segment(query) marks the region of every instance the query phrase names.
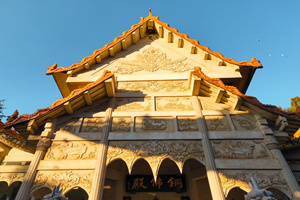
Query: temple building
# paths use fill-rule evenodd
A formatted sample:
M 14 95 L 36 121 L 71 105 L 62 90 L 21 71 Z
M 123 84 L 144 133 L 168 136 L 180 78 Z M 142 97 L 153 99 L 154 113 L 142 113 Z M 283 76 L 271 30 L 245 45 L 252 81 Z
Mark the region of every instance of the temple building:
M 81 61 L 68 67 L 50 66 L 46 74 L 52 75 L 63 97 L 47 108 L 40 109 L 31 115 L 15 113 L 7 118 L 5 123 L 0 122 L 0 200 L 40 200 L 52 191 L 55 186 L 61 183 L 62 193 L 70 200 L 155 200 L 242 200 L 251 189 L 249 183 L 252 176 L 256 180 L 260 188 L 271 191 L 276 199 L 300 199 L 300 189 L 297 181 L 300 177 L 299 152 L 300 143 L 296 136 L 300 134 L 300 114 L 281 111 L 278 107 L 262 104 L 254 97 L 245 94 L 256 69 L 262 68 L 262 64 L 254 58 L 249 61 L 239 62 L 231 58 L 226 58 L 220 53 L 213 51 L 163 22 L 150 14 L 114 40 Z

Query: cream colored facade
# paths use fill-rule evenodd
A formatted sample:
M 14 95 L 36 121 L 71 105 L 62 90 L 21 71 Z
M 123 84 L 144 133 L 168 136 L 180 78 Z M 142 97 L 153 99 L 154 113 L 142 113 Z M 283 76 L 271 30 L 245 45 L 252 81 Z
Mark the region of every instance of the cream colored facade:
M 255 71 L 254 67 L 235 64 L 204 50 L 165 25 L 150 15 L 145 22 L 130 30 L 128 35 L 102 51 L 93 59 L 78 67 L 59 72 L 52 73 L 63 95 L 66 99 L 54 105 L 46 112 L 21 122 L 17 121 L 22 119 L 15 117 L 6 126 L 15 128 L 24 139 L 22 142 L 2 134 L 0 142 L 0 199 L 40 199 L 51 191 L 58 183 L 62 183 L 63 193 L 70 199 L 104 199 L 117 200 L 130 196 L 132 200 L 164 199 L 177 200 L 187 196 L 192 200 L 221 199 L 243 199 L 243 195 L 250 191 L 249 183 L 251 175 L 256 179 L 261 188 L 271 190 L 278 199 L 300 199 L 299 186 L 292 171 L 280 150 L 299 126 L 300 120 L 294 120 L 267 109 L 259 104 L 248 101 L 246 97 L 230 87 L 221 84 L 219 81 L 236 86 L 241 91 L 245 92 Z M 182 193 L 170 192 L 138 192 L 131 194 L 125 191 L 125 175 L 153 175 L 156 185 L 160 175 L 183 174 L 186 178 L 187 192 Z M 97 81 L 106 70 L 115 74 L 103 81 Z M 195 67 L 200 67 L 202 71 L 198 70 L 194 71 Z

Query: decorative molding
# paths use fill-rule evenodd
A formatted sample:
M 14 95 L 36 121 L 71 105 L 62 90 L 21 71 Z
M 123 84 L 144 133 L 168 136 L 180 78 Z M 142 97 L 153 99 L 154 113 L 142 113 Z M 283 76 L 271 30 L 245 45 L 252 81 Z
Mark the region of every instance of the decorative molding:
M 178 130 L 181 131 L 197 131 L 198 129 L 196 119 L 193 117 L 177 117 L 178 126 Z
M 63 142 L 58 142 L 54 141 L 46 154 L 45 159 L 46 160 L 79 160 L 92 159 L 96 159 L 98 146 L 98 143 L 85 141 L 81 141 Z
M 51 139 L 49 138 L 41 138 L 38 143 L 37 146 L 37 150 L 46 151 L 47 151 L 48 147 L 49 148 L 51 144 Z
M 160 165 L 164 159 L 168 158 L 174 161 L 178 166 L 181 172 L 182 172 L 184 162 L 189 158 L 193 158 L 197 160 L 202 163 L 204 162 L 204 153 L 202 147 L 201 141 L 183 141 L 179 142 L 154 140 L 145 142 L 143 141 L 136 141 L 132 142 L 130 141 L 126 142 L 116 141 L 111 141 L 108 149 L 107 158 L 107 164 L 119 158 L 125 161 L 128 167 L 130 174 L 133 167 L 135 161 L 141 158 L 145 159 L 149 164 L 155 176 L 157 175 L 158 171 Z
M 272 158 L 271 154 L 264 143 L 261 141 L 241 140 L 212 140 L 213 151 L 214 151 L 215 158 L 219 159 L 223 158 L 228 159 L 261 159 Z
M 93 170 L 82 170 L 78 171 L 74 170 L 75 171 L 40 171 L 38 172 L 33 186 L 30 191 L 32 191 L 38 188 L 46 186 L 52 189 L 59 183 L 61 183 L 61 188 L 63 191 L 63 193 L 74 187 L 78 186 L 82 188 L 88 193 L 90 192 L 92 182 L 94 173 Z
M 119 66 L 116 66 L 116 69 L 111 71 L 116 74 L 131 74 L 137 72 L 143 71 L 150 72 L 155 72 L 159 70 L 162 70 L 176 72 L 181 72 L 192 71 L 195 67 L 191 66 L 185 62 L 186 58 L 176 59 L 168 59 L 166 53 L 163 53 L 160 49 L 152 47 L 148 47 L 150 48 L 145 49 L 139 54 L 137 55 L 136 60 L 128 61 L 121 61 Z
M 248 183 L 250 182 L 252 176 L 254 177 L 261 189 L 267 189 L 273 187 L 279 188 L 289 192 L 289 189 L 287 183 L 283 177 L 282 173 L 279 171 L 265 171 L 259 170 L 261 171 L 248 171 L 244 170 L 240 171 L 230 170 L 221 170 L 223 171 L 219 171 L 219 175 L 224 192 L 226 196 L 227 196 L 230 190 L 235 187 L 239 187 L 247 192 L 248 192 L 252 189 L 251 188 Z
M 164 92 L 162 93 L 169 92 L 185 92 L 189 91 L 188 81 L 149 81 L 147 82 L 119 82 L 118 84 L 118 88 L 117 92 L 124 93 L 130 93 L 157 92 Z
M 111 131 L 114 132 L 128 132 L 130 131 L 131 123 L 131 118 L 128 118 L 114 117 L 112 122 L 112 126 Z
M 127 99 L 123 98 L 121 99 L 117 98 L 116 101 L 116 106 L 114 111 L 117 112 L 132 112 L 147 111 L 151 111 L 152 109 L 151 98 L 149 97 L 145 97 L 147 98 L 133 98 Z
M 0 173 L 0 181 L 4 181 L 7 182 L 8 186 L 14 182 L 19 181 L 21 181 L 22 182 L 26 174 L 27 173 Z
M 156 110 L 159 111 L 179 111 L 183 110 L 184 111 L 193 110 L 193 107 L 190 97 L 156 97 Z

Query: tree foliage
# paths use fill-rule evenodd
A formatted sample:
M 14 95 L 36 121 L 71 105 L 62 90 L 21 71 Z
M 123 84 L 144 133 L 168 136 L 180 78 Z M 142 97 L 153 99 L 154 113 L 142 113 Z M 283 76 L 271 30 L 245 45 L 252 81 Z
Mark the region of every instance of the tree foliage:
M 0 119 L 4 117 L 5 117 L 5 114 L 4 116 L 3 111 L 5 108 L 3 103 L 5 100 L 6 99 L 2 99 L 1 101 L 0 99 Z
M 300 108 L 300 97 L 296 96 L 297 97 L 291 98 L 291 107 L 283 108 L 279 107 L 281 110 L 291 112 L 296 112 L 296 109 L 298 105 Z

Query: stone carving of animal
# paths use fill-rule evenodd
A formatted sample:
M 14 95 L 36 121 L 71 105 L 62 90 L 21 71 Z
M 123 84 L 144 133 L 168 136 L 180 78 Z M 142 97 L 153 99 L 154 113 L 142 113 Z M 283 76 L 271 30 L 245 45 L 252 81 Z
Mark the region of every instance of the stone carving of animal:
M 245 142 L 239 141 L 230 141 L 229 140 L 228 145 L 225 150 L 226 150 L 226 152 L 230 154 L 228 155 L 232 158 L 236 158 L 236 155 L 245 155 L 249 158 L 250 158 L 253 152 L 255 145 L 252 145 Z
M 60 191 L 60 187 L 61 183 L 60 183 L 56 186 L 55 186 L 52 192 L 52 193 L 49 194 L 44 196 L 43 199 L 44 200 L 69 200 L 63 195 L 62 194 L 62 188 Z
M 274 198 L 272 192 L 260 189 L 257 183 L 253 177 L 251 177 L 252 184 L 250 181 L 249 183 L 251 187 L 251 191 L 246 195 L 245 196 L 245 200 L 278 200 Z
M 87 148 L 86 144 L 82 143 L 68 143 L 62 150 L 61 148 L 62 159 L 66 159 L 69 157 L 67 156 L 72 156 L 77 155 L 76 159 L 80 158 L 83 158 L 83 155 L 87 152 L 88 146 Z

